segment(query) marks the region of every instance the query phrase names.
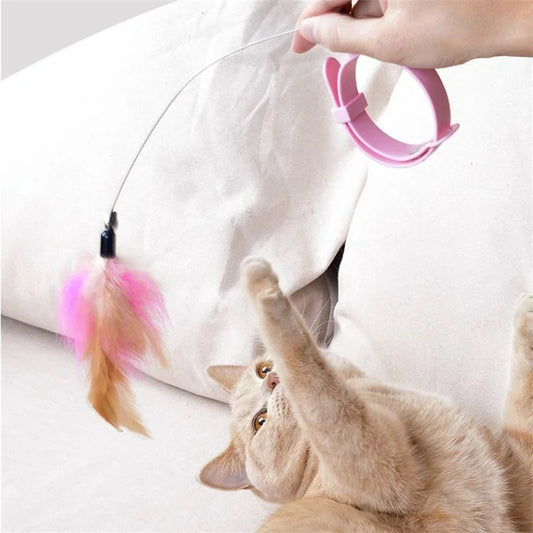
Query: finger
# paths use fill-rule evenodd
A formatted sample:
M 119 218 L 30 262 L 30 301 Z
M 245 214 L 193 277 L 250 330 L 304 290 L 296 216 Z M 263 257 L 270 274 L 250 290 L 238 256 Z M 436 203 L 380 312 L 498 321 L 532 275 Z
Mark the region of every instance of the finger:
M 313 0 L 307 4 L 301 13 L 296 24 L 298 28 L 302 20 L 312 17 L 332 12 L 340 12 L 351 13 L 352 6 L 351 3 L 344 0 Z M 311 49 L 315 44 L 308 41 L 298 32 L 293 37 L 292 47 L 294 52 L 299 53 L 305 52 Z
M 359 0 L 355 5 L 351 11 L 351 15 L 355 18 L 361 19 L 368 18 L 377 18 L 383 16 L 385 11 L 382 6 L 382 1 L 378 0 Z
M 300 32 L 305 40 L 311 43 L 320 44 L 333 51 L 355 53 L 371 56 L 379 59 L 389 52 L 386 50 L 379 50 L 378 47 L 383 45 L 384 40 L 383 36 L 387 34 L 384 27 L 385 18 L 378 18 L 356 19 L 343 15 L 331 13 L 302 20 Z
M 304 53 L 310 50 L 314 47 L 316 43 L 311 42 L 305 38 L 301 32 L 298 32 L 294 34 L 292 42 L 292 50 L 296 53 Z

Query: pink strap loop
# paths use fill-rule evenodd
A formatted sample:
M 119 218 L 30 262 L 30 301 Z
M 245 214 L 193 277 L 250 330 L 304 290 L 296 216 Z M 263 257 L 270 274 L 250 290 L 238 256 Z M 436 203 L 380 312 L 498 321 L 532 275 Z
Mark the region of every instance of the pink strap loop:
M 431 104 L 435 121 L 435 130 L 434 137 L 426 143 L 415 145 L 401 142 L 391 137 L 377 127 L 366 112 L 367 102 L 364 94 L 358 92 L 355 73 L 358 56 L 352 54 L 342 66 L 335 58 L 328 58 L 324 66 L 324 73 L 329 90 L 335 105 L 332 111 L 333 117 L 336 122 L 344 124 L 356 144 L 371 158 L 383 164 L 400 167 L 410 166 L 419 163 L 428 157 L 447 139 L 457 130 L 458 125 L 450 125 L 450 111 L 448 98 L 441 80 L 435 70 L 417 69 L 406 69 L 413 75 L 427 95 Z
M 332 113 L 334 120 L 338 123 L 347 123 L 352 122 L 356 118 L 366 109 L 367 105 L 367 101 L 365 96 L 363 93 L 359 93 L 349 102 L 344 106 L 338 107 L 332 109 Z

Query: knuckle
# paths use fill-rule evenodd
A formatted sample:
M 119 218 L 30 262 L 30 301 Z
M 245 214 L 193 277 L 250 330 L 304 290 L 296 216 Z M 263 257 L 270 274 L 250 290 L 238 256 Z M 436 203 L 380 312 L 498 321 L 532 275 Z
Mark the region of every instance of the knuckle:
M 335 52 L 339 52 L 344 51 L 343 42 L 339 26 L 338 24 L 331 24 L 327 26 L 324 37 L 324 44 L 326 44 L 329 49 Z M 319 35 L 319 39 L 323 37 Z

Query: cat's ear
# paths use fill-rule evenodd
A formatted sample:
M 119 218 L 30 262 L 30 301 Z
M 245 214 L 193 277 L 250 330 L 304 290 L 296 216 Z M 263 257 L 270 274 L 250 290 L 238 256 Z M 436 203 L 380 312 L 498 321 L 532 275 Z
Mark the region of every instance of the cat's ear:
M 202 470 L 199 477 L 201 482 L 206 485 L 215 488 L 225 490 L 237 490 L 251 488 L 246 472 L 243 458 L 239 455 L 232 441 L 226 450 L 206 465 Z
M 227 365 L 216 365 L 208 367 L 207 371 L 208 375 L 226 390 L 230 393 L 237 382 L 245 371 L 246 366 Z

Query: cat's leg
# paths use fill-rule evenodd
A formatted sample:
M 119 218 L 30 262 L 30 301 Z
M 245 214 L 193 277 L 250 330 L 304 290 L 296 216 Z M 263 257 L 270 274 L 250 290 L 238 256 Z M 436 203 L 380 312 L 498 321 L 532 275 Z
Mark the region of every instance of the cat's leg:
M 288 299 L 279 288 L 277 278 L 267 262 L 252 257 L 242 264 L 249 294 L 255 306 L 261 336 L 276 371 L 299 425 L 305 432 L 318 455 L 325 470 L 324 481 L 331 486 L 325 488 L 336 495 L 336 499 L 381 512 L 404 514 L 414 505 L 419 485 L 419 467 L 403 426 L 395 414 L 383 408 L 365 403 L 340 375 L 326 361 L 307 330 L 303 321 Z
M 513 494 L 511 511 L 515 521 L 520 527 L 519 531 L 533 531 L 533 479 L 531 474 L 533 470 L 533 295 L 523 297 L 515 312 L 514 329 L 514 355 L 512 363 L 511 376 L 507 397 L 504 417 L 503 434 L 508 444 L 508 452 L 504 457 L 504 465 L 507 469 L 507 475 L 510 493 Z
M 523 297 L 515 312 L 514 329 L 514 355 L 512 366 L 511 380 L 507 397 L 504 424 L 505 431 L 521 445 L 524 449 L 528 451 L 530 456 L 533 455 L 533 295 Z
M 283 506 L 270 516 L 260 528 L 258 533 L 346 533 L 397 533 L 401 530 L 388 524 L 378 516 L 357 509 L 349 505 L 339 503 L 324 497 L 316 497 L 312 498 L 303 498 L 290 503 Z

